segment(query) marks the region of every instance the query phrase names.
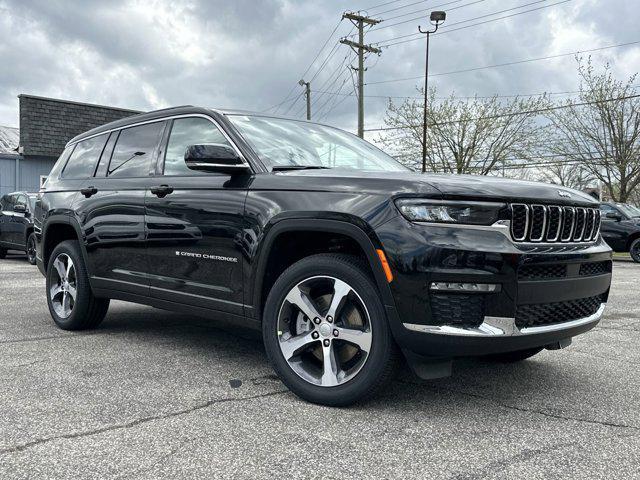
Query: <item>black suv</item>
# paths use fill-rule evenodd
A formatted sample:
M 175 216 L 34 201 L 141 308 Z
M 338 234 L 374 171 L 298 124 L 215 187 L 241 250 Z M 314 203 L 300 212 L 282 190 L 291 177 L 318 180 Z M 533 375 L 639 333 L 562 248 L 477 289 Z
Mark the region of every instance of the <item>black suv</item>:
M 5 259 L 8 249 L 23 251 L 27 253 L 28 260 L 32 265 L 36 265 L 36 239 L 33 226 L 33 218 L 34 206 L 37 194 L 25 192 L 15 192 L 0 197 L 0 259 Z
M 38 266 L 46 278 L 46 293 L 51 314 L 58 327 L 71 330 L 95 327 L 103 320 L 111 298 L 215 318 L 261 329 L 268 358 L 285 385 L 308 401 L 345 406 L 378 390 L 391 375 L 401 352 L 421 378 L 449 375 L 453 357 L 485 354 L 504 361 L 519 361 L 544 350 L 568 346 L 572 337 L 592 329 L 601 318 L 611 282 L 611 250 L 601 237 L 599 204 L 581 192 L 550 185 L 483 177 L 414 174 L 375 147 L 353 135 L 328 126 L 252 113 L 180 107 L 131 117 L 94 129 L 71 140 L 48 178 L 37 205 Z
M 602 235 L 604 239 L 611 247 L 615 252 L 629 252 L 632 259 L 636 262 L 640 263 L 640 209 L 630 204 L 608 202 L 600 204 L 600 209 L 602 213 Z

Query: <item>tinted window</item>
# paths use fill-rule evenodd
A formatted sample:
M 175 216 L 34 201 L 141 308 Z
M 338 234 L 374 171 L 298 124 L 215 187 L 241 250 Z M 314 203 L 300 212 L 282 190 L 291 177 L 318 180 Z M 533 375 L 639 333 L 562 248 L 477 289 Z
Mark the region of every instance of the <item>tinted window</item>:
M 113 149 L 115 143 L 118 137 L 118 132 L 112 132 L 108 139 L 105 147 L 103 150 L 95 175 L 97 177 L 105 177 Z
M 9 201 L 9 197 L 7 194 L 0 199 L 0 210 L 4 211 L 8 209 Z
M 209 120 L 202 118 L 195 117 L 174 120 L 166 151 L 164 166 L 164 175 L 189 175 L 206 174 L 206 172 L 200 172 L 189 169 L 184 160 L 184 155 L 188 146 L 199 144 L 229 144 L 222 132 Z
M 62 173 L 62 178 L 87 178 L 93 176 L 96 164 L 99 158 L 105 144 L 107 138 L 107 134 L 102 135 L 78 142 L 65 167 Z
M 76 145 L 72 145 L 65 148 L 65 149 L 53 167 L 48 176 L 43 186 L 46 186 L 49 178 L 53 179 L 57 178 L 60 172 L 65 166 L 66 163 L 74 149 Z
M 604 216 L 608 213 L 613 213 L 617 215 L 621 214 L 620 213 L 617 209 L 609 205 L 603 204 L 599 205 L 603 216 Z
M 150 164 L 164 126 L 164 122 L 156 122 L 122 130 L 117 140 L 112 156 L 107 176 L 124 177 L 132 177 L 149 176 Z

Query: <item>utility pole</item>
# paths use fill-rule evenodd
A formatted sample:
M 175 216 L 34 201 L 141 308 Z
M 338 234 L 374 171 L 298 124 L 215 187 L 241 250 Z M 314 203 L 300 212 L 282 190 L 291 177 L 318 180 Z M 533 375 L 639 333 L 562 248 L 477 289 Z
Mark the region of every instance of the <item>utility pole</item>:
M 358 70 L 358 136 L 364 139 L 364 70 L 364 52 L 381 54 L 381 49 L 364 44 L 364 29 L 365 25 L 375 25 L 381 22 L 381 20 L 375 19 L 360 15 L 355 12 L 345 12 L 342 17 L 350 20 L 358 29 L 358 43 L 342 38 L 340 43 L 350 46 L 358 55 L 358 68 L 353 70 Z
M 300 86 L 304 86 L 305 88 L 306 104 L 306 118 L 307 120 L 311 120 L 311 97 L 310 82 L 306 82 L 304 81 L 306 80 L 302 79 L 298 82 Z

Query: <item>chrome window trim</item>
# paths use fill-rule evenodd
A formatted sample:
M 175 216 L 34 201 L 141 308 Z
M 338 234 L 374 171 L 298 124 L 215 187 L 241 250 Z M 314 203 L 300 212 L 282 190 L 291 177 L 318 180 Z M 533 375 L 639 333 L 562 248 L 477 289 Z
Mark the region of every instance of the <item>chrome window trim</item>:
M 587 317 L 560 323 L 535 327 L 518 328 L 515 323 L 515 318 L 509 317 L 499 317 L 485 316 L 482 324 L 477 327 L 463 327 L 426 325 L 407 323 L 402 324 L 407 329 L 416 332 L 440 335 L 467 337 L 488 337 L 511 336 L 520 336 L 541 334 L 561 331 L 586 325 L 598 323 L 602 317 L 606 304 L 602 302 L 600 306 L 594 314 Z
M 170 115 L 148 120 L 132 123 L 100 132 L 80 139 L 74 142 L 68 142 L 65 147 L 77 144 L 77 143 L 106 133 L 119 132 L 125 129 L 152 123 L 163 122 L 176 119 L 197 117 L 204 118 L 208 120 L 215 125 L 232 147 L 236 153 L 243 162 L 244 166 L 254 171 L 254 169 L 244 156 L 242 152 L 235 143 L 221 126 L 219 122 L 212 117 L 208 115 L 200 113 L 188 113 L 186 114 Z

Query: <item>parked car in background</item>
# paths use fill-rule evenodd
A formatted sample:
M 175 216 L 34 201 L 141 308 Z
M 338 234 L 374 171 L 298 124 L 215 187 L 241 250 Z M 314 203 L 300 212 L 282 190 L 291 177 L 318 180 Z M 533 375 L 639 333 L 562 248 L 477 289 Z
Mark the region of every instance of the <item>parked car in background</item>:
M 0 200 L 0 259 L 5 258 L 8 250 L 13 250 L 24 251 L 27 255 L 28 260 L 30 264 L 36 265 L 36 243 L 33 225 L 33 215 L 37 193 L 15 192 L 3 196 Z
M 640 209 L 630 204 L 620 203 L 609 202 L 602 203 L 600 207 L 602 220 L 601 232 L 603 237 L 615 252 L 628 252 L 635 262 L 640 263 Z

